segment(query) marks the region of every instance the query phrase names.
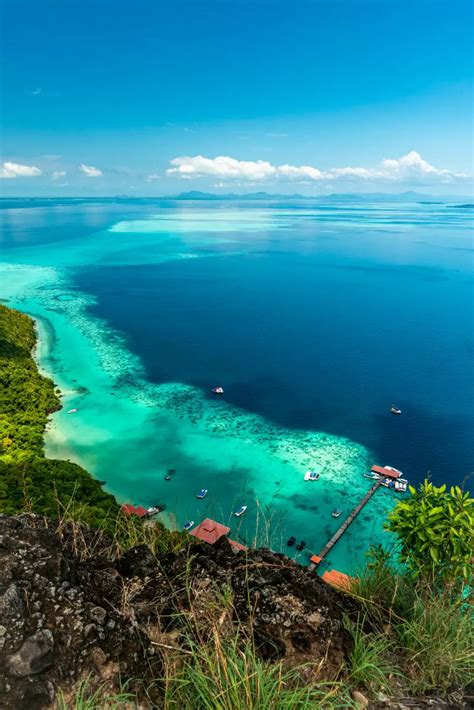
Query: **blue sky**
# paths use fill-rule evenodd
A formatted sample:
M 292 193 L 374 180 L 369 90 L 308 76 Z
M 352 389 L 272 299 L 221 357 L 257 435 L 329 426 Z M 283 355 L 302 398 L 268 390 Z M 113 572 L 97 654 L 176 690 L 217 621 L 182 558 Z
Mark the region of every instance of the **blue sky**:
M 472 108 L 473 53 L 472 2 L 460 0 L 238 0 L 0 0 L 5 30 L 3 38 L 1 184 L 3 194 L 97 195 L 123 193 L 140 195 L 170 194 L 189 189 L 244 192 L 259 190 L 288 193 L 368 192 L 378 190 L 397 192 L 412 188 L 436 194 L 469 194 L 473 169 Z

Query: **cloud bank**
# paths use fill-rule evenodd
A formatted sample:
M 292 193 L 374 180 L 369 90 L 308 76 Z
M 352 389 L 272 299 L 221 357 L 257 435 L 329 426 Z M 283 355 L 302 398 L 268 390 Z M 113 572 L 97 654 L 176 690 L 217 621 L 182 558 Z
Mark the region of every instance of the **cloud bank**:
M 425 161 L 417 151 L 412 151 L 398 159 L 385 159 L 377 167 L 357 167 L 351 166 L 331 168 L 327 170 L 322 170 L 314 166 L 304 165 L 298 166 L 286 164 L 274 165 L 265 160 L 243 161 L 227 156 L 218 156 L 214 158 L 208 158 L 200 155 L 176 157 L 170 161 L 171 167 L 167 171 L 168 175 L 188 179 L 211 176 L 226 181 L 242 180 L 251 182 L 266 181 L 289 181 L 305 183 L 343 179 L 351 181 L 367 181 L 371 180 L 391 182 L 404 181 L 453 183 L 471 177 L 468 173 L 456 173 L 446 169 L 438 168 Z
M 84 164 L 79 165 L 79 170 L 89 177 L 98 177 L 103 175 L 103 173 L 99 168 L 92 166 L 88 166 Z
M 11 179 L 19 177 L 33 177 L 42 175 L 42 171 L 38 167 L 12 163 L 14 162 L 5 161 L 0 168 L 0 178 Z

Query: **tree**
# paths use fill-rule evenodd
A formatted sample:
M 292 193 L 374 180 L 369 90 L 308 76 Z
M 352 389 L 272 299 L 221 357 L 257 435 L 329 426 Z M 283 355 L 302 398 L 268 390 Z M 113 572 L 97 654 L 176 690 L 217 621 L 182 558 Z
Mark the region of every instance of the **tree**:
M 396 534 L 400 544 L 402 560 L 408 565 L 414 575 L 444 582 L 454 582 L 462 579 L 467 580 L 472 574 L 472 560 L 474 556 L 474 498 L 457 486 L 447 489 L 446 485 L 436 487 L 426 479 L 420 486 L 418 491 L 410 485 L 410 497 L 399 502 L 390 514 L 386 528 Z

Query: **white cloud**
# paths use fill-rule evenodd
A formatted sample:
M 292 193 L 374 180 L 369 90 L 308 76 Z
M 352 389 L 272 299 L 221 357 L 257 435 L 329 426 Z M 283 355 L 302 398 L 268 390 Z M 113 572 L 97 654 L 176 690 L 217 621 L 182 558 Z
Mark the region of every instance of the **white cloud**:
M 0 168 L 0 178 L 13 179 L 19 177 L 33 177 L 42 175 L 42 171 L 38 167 L 12 163 L 14 162 L 5 161 Z
M 181 177 L 198 177 L 208 175 L 217 176 L 223 178 L 243 178 L 253 180 L 258 180 L 274 176 L 276 172 L 276 168 L 266 161 L 240 161 L 228 156 L 221 156 L 211 159 L 199 155 L 192 157 L 186 156 L 173 159 L 170 162 L 173 167 L 167 170 L 167 174 L 176 174 Z
M 167 170 L 167 174 L 189 179 L 209 176 L 216 177 L 228 182 L 237 180 L 252 181 L 289 181 L 302 182 L 328 180 L 346 180 L 355 181 L 360 180 L 430 182 L 451 182 L 471 177 L 465 173 L 455 173 L 446 169 L 437 168 L 426 161 L 415 150 L 397 159 L 385 159 L 377 167 L 365 167 L 355 166 L 337 167 L 324 170 L 308 165 L 297 166 L 288 164 L 274 165 L 265 160 L 243 161 L 227 156 L 218 156 L 214 158 L 208 158 L 201 155 L 176 157 L 169 162 L 173 166 Z
M 80 164 L 79 168 L 84 174 L 90 177 L 98 177 L 103 175 L 103 173 L 99 168 L 92 166 L 88 166 L 84 164 Z
M 153 182 L 162 178 L 162 176 L 158 173 L 153 173 L 147 176 L 147 181 L 149 182 Z
M 60 170 L 55 170 L 52 174 L 52 180 L 57 180 L 62 178 L 66 176 L 66 171 Z
M 37 88 L 36 88 L 30 93 L 34 96 L 36 96 L 41 95 L 42 91 L 43 90 L 39 87 Z

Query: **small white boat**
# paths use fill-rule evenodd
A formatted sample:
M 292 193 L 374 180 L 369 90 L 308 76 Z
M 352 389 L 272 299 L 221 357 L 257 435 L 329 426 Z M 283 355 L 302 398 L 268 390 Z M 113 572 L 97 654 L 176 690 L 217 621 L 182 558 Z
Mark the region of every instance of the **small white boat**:
M 403 475 L 401 471 L 393 467 L 386 465 L 385 464 L 384 468 L 395 473 L 396 474 L 398 474 L 398 477 L 402 477 Z
M 236 517 L 240 517 L 246 512 L 247 508 L 247 506 L 245 505 L 243 505 L 234 513 Z
M 392 405 L 390 409 L 390 412 L 395 415 L 401 415 L 403 411 L 394 405 Z
M 199 499 L 203 499 L 207 496 L 208 490 L 209 489 L 201 489 L 196 496 Z
M 341 516 L 342 512 L 342 510 L 340 509 L 335 509 L 332 513 L 332 517 L 337 518 L 339 518 Z
M 188 521 L 184 524 L 183 529 L 184 531 L 188 531 L 189 530 L 194 526 L 194 521 Z
M 160 512 L 160 511 L 157 507 L 153 506 L 154 507 L 149 507 L 146 512 L 147 512 L 147 515 L 150 516 L 154 515 Z
M 366 472 L 362 475 L 364 475 L 364 477 L 374 480 L 378 480 L 379 479 L 379 475 L 377 473 L 373 472 Z
M 321 474 L 314 470 L 309 470 L 305 473 L 304 477 L 304 481 L 315 481 L 319 479 Z
M 394 483 L 394 490 L 398 492 L 406 492 L 408 485 L 408 481 L 405 479 L 397 479 Z
M 73 408 L 69 410 L 68 409 L 67 414 L 72 414 L 77 412 L 78 411 L 77 408 Z
M 218 386 L 212 389 L 212 393 L 220 395 L 224 394 L 224 390 L 222 387 Z

